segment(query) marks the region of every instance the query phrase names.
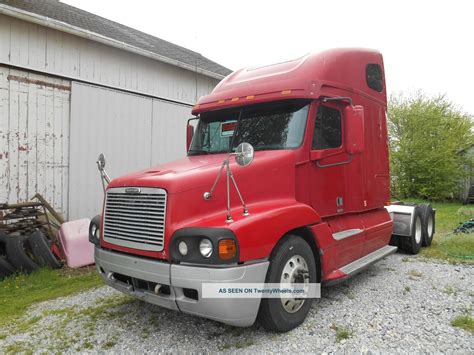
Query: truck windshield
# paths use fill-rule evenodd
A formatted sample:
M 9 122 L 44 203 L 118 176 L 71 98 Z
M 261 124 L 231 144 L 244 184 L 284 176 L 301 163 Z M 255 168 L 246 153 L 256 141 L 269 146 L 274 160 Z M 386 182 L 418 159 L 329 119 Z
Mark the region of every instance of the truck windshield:
M 303 138 L 308 114 L 309 100 L 288 100 L 277 102 L 202 113 L 194 136 L 188 154 L 193 155 L 223 153 L 233 151 L 240 143 L 245 142 L 252 144 L 255 150 L 272 150 L 297 148 L 301 145 Z

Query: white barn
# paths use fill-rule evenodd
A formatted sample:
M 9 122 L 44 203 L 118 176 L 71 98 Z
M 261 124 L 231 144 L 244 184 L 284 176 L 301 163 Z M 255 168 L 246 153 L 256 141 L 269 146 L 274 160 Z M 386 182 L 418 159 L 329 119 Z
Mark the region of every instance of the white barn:
M 103 152 L 107 159 L 107 169 L 112 177 L 185 156 L 185 123 L 197 98 L 210 92 L 229 70 L 197 53 L 55 0 L 34 1 L 0 0 L 0 203 L 29 200 L 37 192 L 41 193 L 56 209 L 70 219 L 93 216 L 100 211 L 102 196 L 101 185 L 95 163 L 98 153 Z

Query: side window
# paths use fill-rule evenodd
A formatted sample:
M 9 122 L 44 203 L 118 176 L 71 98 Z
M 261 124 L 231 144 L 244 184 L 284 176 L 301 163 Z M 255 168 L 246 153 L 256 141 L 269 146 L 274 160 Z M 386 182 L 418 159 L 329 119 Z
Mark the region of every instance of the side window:
M 381 66 L 378 64 L 368 64 L 366 67 L 366 81 L 368 86 L 372 89 L 378 92 L 382 92 L 383 90 L 383 79 Z
M 341 114 L 339 110 L 323 106 L 318 107 L 312 145 L 312 149 L 318 150 L 322 149 L 335 148 L 341 147 L 342 141 Z

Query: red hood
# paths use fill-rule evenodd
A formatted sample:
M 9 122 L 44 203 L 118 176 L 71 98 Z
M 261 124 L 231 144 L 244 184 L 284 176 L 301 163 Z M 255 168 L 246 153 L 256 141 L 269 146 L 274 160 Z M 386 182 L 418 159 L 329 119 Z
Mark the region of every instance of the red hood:
M 109 184 L 108 188 L 117 187 L 133 186 L 148 187 L 159 187 L 165 189 L 168 194 L 175 194 L 202 187 L 209 190 L 213 183 L 223 161 L 227 156 L 226 152 L 225 154 L 215 154 L 194 156 L 190 156 L 145 170 L 137 172 L 121 177 L 115 179 Z M 294 158 L 287 159 L 294 156 L 291 151 L 263 151 L 255 153 L 255 159 L 251 167 L 245 168 L 239 167 L 231 157 L 231 168 L 237 179 L 240 174 L 248 175 L 248 179 L 253 180 L 252 175 L 256 177 L 255 173 L 263 168 L 266 170 L 270 169 L 274 169 L 282 166 L 282 159 L 294 164 Z M 225 174 L 223 173 L 221 179 L 225 182 Z
M 227 227 L 225 223 L 226 207 L 226 184 L 225 171 L 222 175 L 210 200 L 203 200 L 204 192 L 209 191 L 227 154 L 218 154 L 214 155 L 192 156 L 153 168 L 115 179 L 109 184 L 109 188 L 130 186 L 141 187 L 156 187 L 165 189 L 168 193 L 166 218 L 165 239 L 165 250 L 161 252 L 148 252 L 141 250 L 134 250 L 102 242 L 107 247 L 137 254 L 160 258 L 167 258 L 169 243 L 171 237 L 176 230 L 185 227 L 192 227 L 205 226 L 208 219 L 215 217 L 222 222 L 222 227 Z M 256 152 L 253 163 L 247 167 L 241 167 L 231 158 L 231 169 L 244 199 L 250 210 L 256 205 L 274 200 L 295 199 L 295 151 L 289 150 L 283 151 L 264 151 Z M 242 208 L 239 198 L 233 185 L 231 185 L 231 206 L 235 213 L 235 220 L 240 219 Z

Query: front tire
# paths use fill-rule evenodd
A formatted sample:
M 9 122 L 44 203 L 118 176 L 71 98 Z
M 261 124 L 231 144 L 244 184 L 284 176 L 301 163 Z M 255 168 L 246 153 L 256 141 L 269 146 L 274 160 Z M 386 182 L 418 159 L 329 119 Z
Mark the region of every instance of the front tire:
M 317 277 L 317 272 L 315 260 L 313 253 L 309 245 L 300 237 L 293 235 L 286 235 L 278 244 L 272 253 L 270 260 L 270 264 L 266 279 L 266 283 L 279 283 L 285 280 L 293 280 L 294 283 L 303 283 L 304 279 L 312 283 L 316 283 Z M 311 298 L 302 299 L 274 298 L 263 298 L 261 302 L 258 318 L 260 323 L 266 330 L 278 332 L 286 332 L 291 330 L 300 325 L 305 319 L 311 307 L 312 302 Z

